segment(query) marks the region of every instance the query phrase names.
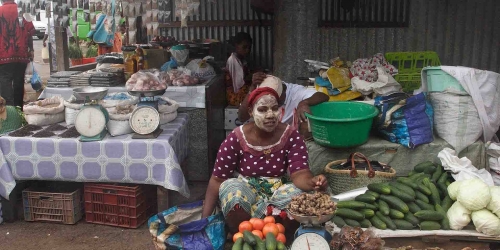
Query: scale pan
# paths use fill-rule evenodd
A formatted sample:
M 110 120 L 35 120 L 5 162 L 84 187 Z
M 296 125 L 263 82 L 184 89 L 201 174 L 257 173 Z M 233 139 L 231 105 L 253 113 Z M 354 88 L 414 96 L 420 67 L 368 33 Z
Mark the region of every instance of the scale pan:
M 79 87 L 81 88 L 77 88 L 73 89 L 73 94 L 76 98 L 77 100 L 81 100 L 85 101 L 88 97 L 89 100 L 101 100 L 107 95 L 108 91 L 108 89 L 103 87 Z

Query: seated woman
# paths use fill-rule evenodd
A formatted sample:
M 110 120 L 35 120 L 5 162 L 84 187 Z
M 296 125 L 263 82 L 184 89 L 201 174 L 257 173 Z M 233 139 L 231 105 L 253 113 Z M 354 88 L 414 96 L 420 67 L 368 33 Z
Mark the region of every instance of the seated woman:
M 278 216 L 276 221 L 282 221 L 286 228 L 287 222 L 298 224 L 289 220 L 283 210 L 284 210 L 293 197 L 305 191 L 320 190 L 325 190 L 327 186 L 327 181 L 324 175 L 313 176 L 308 165 L 308 155 L 304 140 L 298 132 L 290 126 L 278 121 L 279 114 L 278 95 L 276 91 L 268 87 L 264 87 L 253 90 L 248 99 L 249 109 L 254 121 L 236 128 L 227 137 L 220 147 L 212 175 L 207 188 L 203 213 L 203 218 L 211 215 L 219 201 L 229 229 L 233 233 L 237 232 L 240 223 L 253 217 L 262 218 L 267 215 L 282 215 L 281 220 Z M 295 230 L 286 230 L 292 234 Z
M 0 135 L 3 134 L 13 131 L 22 127 L 23 123 L 23 119 L 22 112 L 20 106 L 19 108 L 12 106 L 6 106 L 6 102 L 4 98 L 0 96 Z
M 239 106 L 249 91 L 249 86 L 251 83 L 251 75 L 246 60 L 251 51 L 252 45 L 252 39 L 250 35 L 244 32 L 240 32 L 232 38 L 232 45 L 234 46 L 235 50 L 228 59 L 226 63 L 225 78 L 227 99 L 230 106 Z

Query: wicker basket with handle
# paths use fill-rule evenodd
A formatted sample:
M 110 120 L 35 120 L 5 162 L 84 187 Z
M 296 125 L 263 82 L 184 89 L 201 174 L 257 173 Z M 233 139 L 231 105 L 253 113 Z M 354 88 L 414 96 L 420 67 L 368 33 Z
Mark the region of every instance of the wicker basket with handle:
M 371 183 L 380 182 L 388 182 L 392 180 L 396 177 L 396 170 L 386 164 L 380 163 L 387 172 L 373 170 L 373 168 L 369 160 L 361 153 L 353 153 L 348 157 L 351 161 L 351 169 L 345 170 L 335 169 L 335 167 L 345 163 L 349 160 L 338 160 L 328 163 L 325 168 L 324 173 L 327 178 L 329 186 L 334 194 L 338 194 L 358 188 L 366 186 Z M 356 169 L 356 164 L 366 162 L 368 166 L 368 170 L 360 170 Z M 356 157 L 360 159 L 355 160 Z

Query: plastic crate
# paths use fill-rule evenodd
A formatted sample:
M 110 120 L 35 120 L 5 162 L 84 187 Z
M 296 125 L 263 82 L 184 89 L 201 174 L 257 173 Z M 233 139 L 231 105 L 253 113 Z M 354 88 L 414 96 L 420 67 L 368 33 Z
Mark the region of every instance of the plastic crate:
M 155 210 L 156 203 L 153 198 L 156 194 L 154 186 L 142 185 L 108 184 L 85 183 L 84 188 L 84 197 L 86 221 L 90 223 L 101 224 L 129 228 L 136 228 L 143 224 Z
M 25 221 L 42 221 L 59 222 L 65 224 L 76 224 L 83 216 L 81 203 L 82 199 L 81 193 L 81 189 L 64 192 L 65 191 L 47 192 L 47 190 L 40 191 L 39 189 L 32 188 L 28 188 L 23 191 L 23 199 L 24 217 Z
M 466 91 L 462 86 L 458 80 L 444 71 L 438 66 L 433 67 L 427 67 L 423 69 L 423 73 L 424 72 L 427 79 L 427 92 L 440 92 L 447 91 L 458 94 L 469 95 Z
M 388 62 L 396 67 L 399 71 L 398 75 L 394 76 L 395 80 L 399 82 L 403 88 L 404 92 L 410 92 L 417 89 L 421 87 L 421 72 L 424 67 L 429 66 L 440 66 L 441 64 L 439 57 L 436 52 L 428 51 L 422 52 L 389 52 L 385 54 L 385 57 Z

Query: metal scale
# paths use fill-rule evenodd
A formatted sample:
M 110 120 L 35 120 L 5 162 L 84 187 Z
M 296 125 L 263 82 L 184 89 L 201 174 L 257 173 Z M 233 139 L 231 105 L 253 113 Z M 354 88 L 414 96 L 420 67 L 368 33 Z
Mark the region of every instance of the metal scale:
M 84 104 L 78 113 L 75 119 L 75 128 L 80 134 L 80 141 L 85 142 L 103 140 L 107 133 L 106 125 L 109 120 L 109 115 L 106 109 L 101 106 L 98 101 L 103 99 L 107 95 L 108 89 L 100 87 L 82 87 L 73 89 L 73 94 L 77 100 L 84 101 Z
M 161 90 L 147 91 L 129 91 L 130 95 L 138 96 L 140 100 L 135 109 L 132 113 L 129 122 L 130 126 L 135 133 L 132 137 L 134 139 L 154 139 L 158 137 L 163 131 L 160 127 L 160 115 L 158 111 L 158 100 L 155 96 L 160 96 L 164 94 L 166 89 Z
M 329 244 L 332 240 L 332 236 L 325 228 L 325 223 L 331 219 L 334 215 L 334 214 L 318 216 L 307 216 L 297 215 L 287 211 L 291 216 L 301 224 L 295 233 L 294 237 L 295 237 L 290 250 L 329 250 L 330 248 Z

